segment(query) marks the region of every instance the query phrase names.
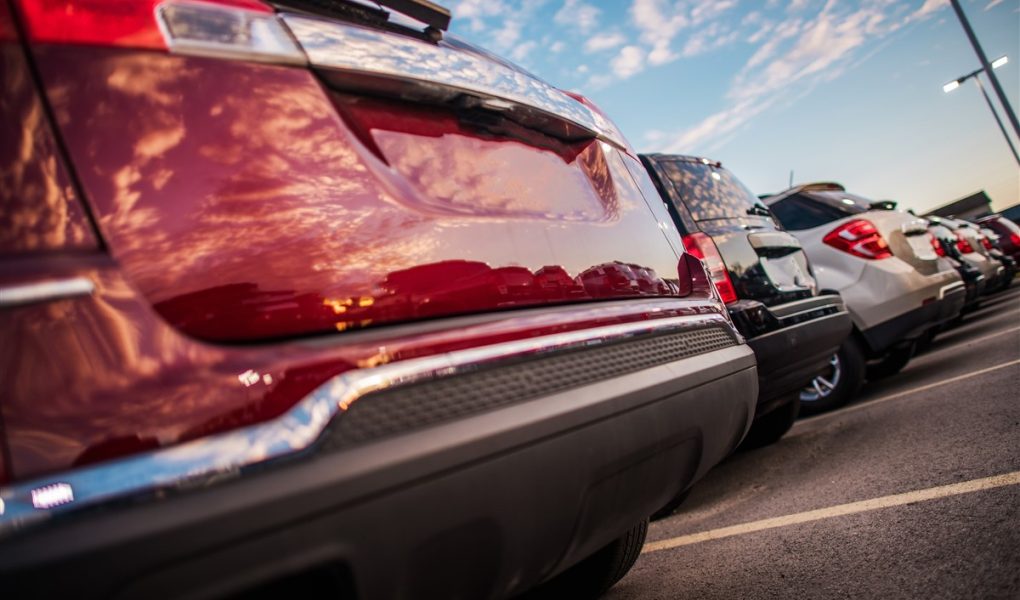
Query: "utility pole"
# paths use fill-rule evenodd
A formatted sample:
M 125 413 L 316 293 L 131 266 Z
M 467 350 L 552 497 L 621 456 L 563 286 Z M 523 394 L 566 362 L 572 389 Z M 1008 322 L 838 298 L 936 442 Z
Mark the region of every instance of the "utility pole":
M 1020 138 L 1020 125 L 1014 112 L 1000 85 L 998 80 L 979 42 L 966 17 L 960 4 L 959 0 L 950 0 L 954 10 L 970 41 L 978 57 L 982 67 L 989 78 L 993 88 L 1018 138 Z

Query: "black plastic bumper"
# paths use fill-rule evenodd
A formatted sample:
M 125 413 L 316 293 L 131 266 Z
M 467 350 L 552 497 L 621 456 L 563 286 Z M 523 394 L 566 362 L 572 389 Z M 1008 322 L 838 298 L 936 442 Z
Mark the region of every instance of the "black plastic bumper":
M 737 345 L 441 425 L 339 451 L 317 451 L 201 488 L 68 514 L 0 542 L 0 578 L 6 598 L 216 597 L 325 565 L 340 565 L 350 573 L 359 598 L 501 597 L 511 595 L 578 562 L 659 508 L 731 451 L 748 429 L 757 389 L 753 355 L 746 346 Z
M 945 323 L 959 315 L 965 304 L 967 295 L 966 288 L 962 285 L 947 292 L 943 298 L 934 300 L 915 309 L 861 332 L 868 345 L 872 356 L 880 355 L 896 345 L 913 341 L 917 339 L 930 329 Z
M 756 416 L 763 416 L 787 400 L 796 400 L 793 394 L 807 385 L 811 379 L 824 371 L 829 360 L 852 330 L 852 321 L 838 295 L 825 295 L 769 308 L 756 302 L 739 302 L 729 308 L 731 315 L 754 352 L 758 363 L 759 395 Z M 772 323 L 764 334 L 760 332 L 763 327 L 747 327 L 752 320 L 757 323 Z

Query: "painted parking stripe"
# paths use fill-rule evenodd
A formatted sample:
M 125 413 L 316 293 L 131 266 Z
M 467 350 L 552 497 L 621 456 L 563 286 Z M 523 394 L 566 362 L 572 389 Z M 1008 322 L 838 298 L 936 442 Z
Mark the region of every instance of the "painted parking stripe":
M 927 354 L 926 356 L 936 355 L 949 350 L 958 350 L 960 346 L 973 345 L 992 338 L 1008 334 L 1013 332 L 1020 331 L 1020 326 L 1017 326 L 994 333 L 983 336 L 973 339 L 964 339 L 947 346 L 939 348 Z
M 876 498 L 751 522 L 671 538 L 648 543 L 642 549 L 643 554 L 665 550 L 698 543 L 771 529 L 887 508 L 1020 484 L 1020 470 L 1000 475 Z
M 935 382 L 877 398 L 873 400 L 866 400 L 860 403 L 844 408 L 799 420 L 794 426 L 795 428 L 835 416 L 842 416 L 852 412 L 879 404 L 952 383 L 964 380 L 997 370 L 1020 364 L 1020 358 L 1011 361 Z

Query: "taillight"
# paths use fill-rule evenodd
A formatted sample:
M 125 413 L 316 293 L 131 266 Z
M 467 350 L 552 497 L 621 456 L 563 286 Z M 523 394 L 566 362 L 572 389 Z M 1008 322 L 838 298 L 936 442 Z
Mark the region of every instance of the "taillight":
M 969 242 L 960 231 L 956 231 L 955 234 L 957 238 L 957 248 L 961 254 L 967 254 L 972 253 L 975 251 Z
M 715 244 L 709 236 L 700 232 L 683 236 L 683 242 L 687 252 L 703 261 L 710 277 L 723 302 L 728 304 L 738 299 L 731 281 L 725 264 Z
M 824 243 L 858 257 L 874 260 L 888 258 L 893 256 L 887 243 L 871 222 L 861 219 L 857 219 L 846 223 L 827 234 L 823 239 Z
M 933 235 L 929 234 L 931 244 L 937 256 L 941 257 L 945 257 L 946 253 L 945 249 L 939 239 Z
M 983 236 L 979 239 L 982 245 L 986 250 L 992 250 L 995 248 L 987 236 Z
M 175 53 L 287 63 L 303 63 L 306 59 L 270 6 L 258 0 L 20 0 L 18 4 L 24 20 L 29 42 L 36 43 L 91 45 L 163 50 Z
M 1009 238 L 1011 243 L 1014 247 L 1020 247 L 1020 234 L 1014 232 L 1009 234 Z

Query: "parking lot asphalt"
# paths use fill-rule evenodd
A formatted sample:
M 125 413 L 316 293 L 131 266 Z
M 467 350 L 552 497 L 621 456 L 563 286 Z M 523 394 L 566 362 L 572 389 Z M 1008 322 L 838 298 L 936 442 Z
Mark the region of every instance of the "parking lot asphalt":
M 1020 282 L 1011 290 L 990 298 L 957 327 L 940 335 L 927 352 L 915 358 L 899 375 L 867 385 L 858 400 L 838 411 L 800 420 L 782 440 L 771 447 L 732 455 L 698 484 L 675 515 L 652 524 L 644 552 L 632 571 L 605 596 L 611 600 L 660 598 L 1020 598 Z

